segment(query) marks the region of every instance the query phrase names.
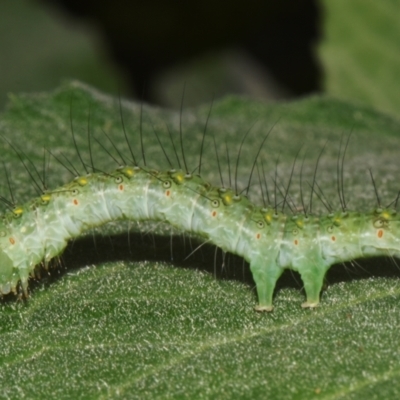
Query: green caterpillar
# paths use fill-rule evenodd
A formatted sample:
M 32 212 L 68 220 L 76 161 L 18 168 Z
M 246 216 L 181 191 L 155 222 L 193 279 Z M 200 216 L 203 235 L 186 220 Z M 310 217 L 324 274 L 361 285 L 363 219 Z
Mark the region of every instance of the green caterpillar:
M 77 177 L 72 182 L 53 190 L 47 189 L 38 197 L 24 204 L 15 206 L 3 214 L 0 220 L 0 294 L 6 295 L 19 289 L 27 293 L 29 279 L 40 265 L 48 266 L 50 261 L 61 254 L 70 240 L 95 227 L 117 220 L 146 221 L 162 221 L 184 232 L 191 233 L 228 252 L 242 256 L 249 264 L 256 286 L 258 297 L 257 311 L 272 311 L 273 305 L 272 300 L 276 283 L 285 269 L 292 269 L 299 273 L 303 282 L 307 300 L 302 306 L 311 308 L 318 305 L 326 271 L 334 264 L 361 257 L 382 256 L 400 257 L 400 217 L 394 208 L 377 207 L 368 213 L 348 211 L 344 205 L 340 211 L 317 215 L 306 211 L 289 214 L 275 203 L 261 207 L 254 204 L 244 195 L 239 194 L 238 190 L 212 186 L 196 173 L 188 173 L 186 167 L 161 171 L 148 168 L 143 160 L 142 164 L 126 165 L 111 172 L 94 172 Z M 275 191 L 278 185 L 275 178 Z
M 330 266 L 336 263 L 361 257 L 384 255 L 398 256 L 400 249 L 400 217 L 394 209 L 378 208 L 366 214 L 355 212 L 339 211 L 326 216 L 300 215 L 290 216 L 271 207 L 264 208 L 253 205 L 247 197 L 238 195 L 230 189 L 212 187 L 199 176 L 172 169 L 167 172 L 161 172 L 138 166 L 124 166 L 110 173 L 96 173 L 78 177 L 74 181 L 54 190 L 48 190 L 42 196 L 3 214 L 0 225 L 0 290 L 3 295 L 15 291 L 19 282 L 26 294 L 29 277 L 40 263 L 47 265 L 51 259 L 60 255 L 69 241 L 87 230 L 114 220 L 126 219 L 136 221 L 164 221 L 184 231 L 193 233 L 207 240 L 224 250 L 241 256 L 248 262 L 256 284 L 259 302 L 255 309 L 259 311 L 273 311 L 272 299 L 276 282 L 286 268 L 298 271 L 303 281 L 307 299 L 302 307 L 314 307 L 318 305 L 324 277 Z

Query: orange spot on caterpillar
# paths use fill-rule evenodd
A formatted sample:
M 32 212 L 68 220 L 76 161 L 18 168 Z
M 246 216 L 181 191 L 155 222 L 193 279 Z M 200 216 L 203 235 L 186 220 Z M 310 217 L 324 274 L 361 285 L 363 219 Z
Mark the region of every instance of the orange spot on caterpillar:
M 124 189 L 124 185 L 122 184 L 120 184 L 118 188 L 119 188 L 120 191 L 123 191 Z
M 171 191 L 169 190 L 168 189 L 165 193 L 165 194 L 168 198 L 171 194 Z
M 256 238 L 256 239 L 260 239 L 261 238 L 261 234 L 259 233 L 257 233 Z
M 9 240 L 12 245 L 16 244 L 15 243 L 15 239 L 11 237 L 10 236 Z
M 332 241 L 336 241 L 336 237 L 334 236 L 332 236 L 331 239 Z
M 298 242 L 297 238 L 295 241 L 294 239 L 294 244 L 297 246 L 299 242 Z
M 74 199 L 73 202 L 74 205 L 78 205 L 79 203 L 77 199 Z
M 217 213 L 218 212 L 214 211 L 212 213 L 212 217 L 216 217 Z
M 383 236 L 383 230 L 381 229 L 379 230 L 378 230 L 377 234 L 378 238 L 382 238 Z

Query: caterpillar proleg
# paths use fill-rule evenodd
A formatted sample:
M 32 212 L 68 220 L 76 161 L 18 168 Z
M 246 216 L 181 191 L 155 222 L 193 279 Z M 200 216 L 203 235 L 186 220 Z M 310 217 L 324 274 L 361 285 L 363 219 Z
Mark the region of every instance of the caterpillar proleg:
M 285 269 L 291 269 L 299 273 L 303 283 L 306 297 L 303 307 L 312 308 L 318 305 L 326 271 L 334 264 L 365 257 L 380 256 L 398 257 L 400 253 L 400 216 L 396 210 L 397 203 L 386 207 L 379 203 L 368 212 L 350 211 L 343 200 L 343 168 L 332 172 L 332 182 L 339 181 L 339 198 L 343 204 L 336 211 L 330 210 L 320 213 L 310 210 L 312 200 L 299 210 L 296 200 L 288 198 L 290 178 L 281 179 L 278 168 L 268 174 L 273 176 L 274 200 L 258 205 L 237 188 L 237 180 L 231 185 L 216 186 L 196 173 L 196 164 L 191 169 L 186 166 L 186 159 L 179 165 L 165 169 L 153 168 L 148 154 L 139 163 L 133 161 L 114 170 L 88 172 L 80 175 L 71 182 L 52 189 L 45 189 L 42 194 L 27 202 L 14 206 L 3 214 L 0 224 L 0 292 L 4 295 L 17 290 L 19 284 L 26 294 L 29 278 L 40 264 L 48 265 L 51 260 L 60 255 L 68 242 L 89 230 L 115 220 L 146 221 L 160 221 L 199 237 L 225 251 L 243 257 L 249 264 L 257 290 L 258 302 L 255 309 L 259 311 L 272 311 L 274 290 L 277 282 Z M 310 182 L 311 197 L 327 198 L 323 190 L 318 190 L 318 179 Z M 263 175 L 258 160 L 253 160 L 259 175 Z M 255 142 L 259 145 L 266 133 L 265 127 L 262 136 L 256 137 Z M 278 152 L 269 156 L 276 159 Z M 291 212 L 285 204 L 291 203 Z M 280 191 L 282 199 L 278 200 Z

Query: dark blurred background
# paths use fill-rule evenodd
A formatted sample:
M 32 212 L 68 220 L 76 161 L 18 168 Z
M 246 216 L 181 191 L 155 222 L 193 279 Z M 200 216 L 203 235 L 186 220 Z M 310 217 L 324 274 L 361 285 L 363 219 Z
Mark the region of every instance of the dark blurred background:
M 104 91 L 117 92 L 153 103 L 171 107 L 178 107 L 185 83 L 185 105 L 195 105 L 226 94 L 242 94 L 268 101 L 292 98 L 325 91 L 336 96 L 357 100 L 397 114 L 400 98 L 399 91 L 395 90 L 400 78 L 400 29 L 396 16 L 400 15 L 400 0 L 380 4 L 340 0 L 333 2 L 326 0 L 230 0 L 173 1 L 169 0 L 3 0 L 0 5 L 0 102 L 4 104 L 7 92 L 47 90 L 56 86 L 62 78 L 75 78 L 93 85 Z
M 318 63 L 314 48 L 320 34 L 318 29 L 321 17 L 320 5 L 314 0 L 279 0 L 275 1 L 255 0 L 206 0 L 196 1 L 154 0 L 139 1 L 131 0 L 40 0 L 44 3 L 55 5 L 73 17 L 92 22 L 99 33 L 108 53 L 112 59 L 121 69 L 126 79 L 130 93 L 151 102 L 160 102 L 153 83 L 163 72 L 185 63 L 220 52 L 235 53 L 245 73 L 258 75 L 260 82 L 259 94 L 267 97 L 276 98 L 304 95 L 321 89 L 321 69 Z M 230 83 L 224 78 L 226 87 L 215 82 L 219 90 L 229 92 L 246 92 L 245 81 L 235 83 L 232 75 Z M 232 53 L 232 64 L 236 62 Z M 267 79 L 271 82 L 268 88 Z

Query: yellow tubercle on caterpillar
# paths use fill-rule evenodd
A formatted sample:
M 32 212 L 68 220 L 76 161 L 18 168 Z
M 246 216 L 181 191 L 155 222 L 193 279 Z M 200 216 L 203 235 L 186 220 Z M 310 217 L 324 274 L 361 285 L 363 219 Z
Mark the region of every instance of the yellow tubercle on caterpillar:
M 78 177 L 76 180 L 77 183 L 81 186 L 86 186 L 88 183 L 88 179 L 85 177 Z
M 136 167 L 126 166 L 122 166 L 118 168 L 117 167 L 117 172 L 121 174 L 127 178 L 130 179 L 137 173 L 142 170 L 140 169 L 142 168 L 135 166 Z
M 184 183 L 185 179 L 185 174 L 181 171 L 177 171 L 177 173 L 174 169 L 173 172 L 171 171 L 170 175 L 174 182 L 179 185 Z
M 234 202 L 234 196 L 235 198 L 234 192 L 230 189 L 223 188 L 219 188 L 218 191 L 219 197 L 222 201 L 225 206 L 229 206 L 233 204 Z
M 295 223 L 298 228 L 300 229 L 304 228 L 304 220 L 302 219 L 298 219 L 297 215 L 296 217 L 295 215 L 293 218 L 292 216 L 292 221 L 293 219 Z
M 14 217 L 18 218 L 24 213 L 24 209 L 22 207 L 18 207 L 16 208 L 12 211 L 14 215 Z
M 274 209 L 262 209 L 261 212 L 262 212 L 264 216 L 264 220 L 266 221 L 267 225 L 271 225 L 272 222 L 280 216 L 278 215 Z
M 45 194 L 40 197 L 41 201 L 42 206 L 43 205 L 47 205 L 50 201 L 52 197 L 51 194 L 47 193 Z
M 392 216 L 392 213 L 388 212 L 389 211 L 384 211 L 380 214 L 382 218 L 386 220 L 390 220 Z

